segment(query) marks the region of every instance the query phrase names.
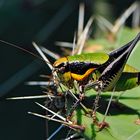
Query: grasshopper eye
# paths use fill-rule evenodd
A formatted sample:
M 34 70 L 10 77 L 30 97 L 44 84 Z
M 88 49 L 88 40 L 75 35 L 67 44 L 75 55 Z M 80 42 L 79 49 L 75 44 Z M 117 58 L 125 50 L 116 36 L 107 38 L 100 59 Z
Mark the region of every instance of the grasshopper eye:
M 66 68 L 64 67 L 62 67 L 58 69 L 58 72 L 62 74 L 64 74 L 66 72 Z
M 64 74 L 66 70 L 66 66 L 65 68 L 64 63 L 62 63 L 59 65 L 54 67 L 54 71 L 55 71 L 59 73 Z

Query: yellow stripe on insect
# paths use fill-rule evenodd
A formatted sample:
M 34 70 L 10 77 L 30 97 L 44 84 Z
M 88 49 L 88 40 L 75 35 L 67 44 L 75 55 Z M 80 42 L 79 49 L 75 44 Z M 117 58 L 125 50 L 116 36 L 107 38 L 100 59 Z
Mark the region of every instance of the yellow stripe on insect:
M 71 73 L 71 76 L 74 80 L 81 81 L 88 77 L 94 70 L 94 68 L 92 68 L 88 69 L 85 73 L 86 74 L 81 75 L 73 73 Z

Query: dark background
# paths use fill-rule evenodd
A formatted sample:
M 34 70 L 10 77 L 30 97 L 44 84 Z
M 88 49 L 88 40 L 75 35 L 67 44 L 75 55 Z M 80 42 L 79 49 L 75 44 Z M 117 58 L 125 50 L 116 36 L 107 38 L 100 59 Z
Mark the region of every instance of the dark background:
M 85 5 L 85 23 L 91 15 L 102 15 L 109 20 L 113 22 L 118 16 L 134 2 L 133 0 L 125 0 L 121 1 L 105 0 L 97 1 L 99 0 L 87 0 L 83 1 L 77 0 L 39 0 L 0 0 L 0 39 L 13 43 L 32 52 L 36 53 L 31 43 L 33 41 L 39 44 L 44 46 L 50 50 L 59 54 L 61 54 L 60 47 L 54 45 L 54 41 L 72 41 L 74 33 L 77 28 L 78 13 L 79 3 L 84 1 Z M 16 139 L 25 140 L 45 140 L 47 135 L 46 121 L 37 117 L 32 116 L 27 113 L 28 111 L 32 111 L 40 113 L 44 113 L 42 109 L 36 105 L 35 105 L 34 101 L 42 102 L 43 104 L 44 100 L 21 100 L 11 101 L 5 99 L 11 97 L 31 95 L 38 95 L 42 94 L 42 89 L 39 87 L 34 87 L 25 85 L 25 81 L 38 80 L 43 80 L 38 76 L 41 74 L 49 74 L 50 72 L 48 67 L 44 63 L 32 56 L 16 48 L 10 46 L 0 42 L 0 140 L 12 140 Z M 127 26 L 132 26 L 128 19 Z M 53 128 L 52 123 L 49 128 Z M 55 60 L 51 59 L 52 63 Z M 54 130 L 49 129 L 50 131 Z

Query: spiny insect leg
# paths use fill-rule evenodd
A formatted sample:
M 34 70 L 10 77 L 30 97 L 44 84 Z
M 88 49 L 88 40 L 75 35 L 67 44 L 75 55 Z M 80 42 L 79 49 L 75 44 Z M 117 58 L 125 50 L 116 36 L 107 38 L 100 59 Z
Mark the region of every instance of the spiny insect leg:
M 98 108 L 99 104 L 98 106 L 99 101 L 103 86 L 103 82 L 102 81 L 98 81 L 98 80 L 94 82 L 92 82 L 90 83 L 85 86 L 85 89 L 93 88 L 94 89 L 98 92 L 97 93 L 96 97 L 94 101 L 92 115 L 93 119 L 93 123 L 97 125 L 99 125 L 99 124 L 96 117 L 96 112 Z
M 100 97 L 103 86 L 103 85 L 102 81 L 96 81 L 91 83 L 90 83 L 85 86 L 85 90 L 92 87 L 94 89 L 98 92 L 97 93 L 95 100 L 94 101 L 93 113 L 94 111 L 95 113 L 98 108 L 98 104 Z
M 80 86 L 79 87 L 80 93 L 79 94 L 79 98 L 78 98 L 74 96 L 73 95 L 74 94 L 70 92 L 72 95 L 76 101 L 72 106 L 67 117 L 68 121 L 69 120 L 73 113 L 80 104 L 81 104 L 81 105 L 87 112 L 87 108 L 82 104 L 81 103 L 82 99 L 83 101 L 84 95 L 84 86 L 82 85 Z
M 98 105 L 101 93 L 101 90 L 98 90 L 97 93 L 93 106 L 93 113 L 92 111 L 93 122 L 96 124 L 98 124 L 96 116 L 96 112 L 98 108 Z

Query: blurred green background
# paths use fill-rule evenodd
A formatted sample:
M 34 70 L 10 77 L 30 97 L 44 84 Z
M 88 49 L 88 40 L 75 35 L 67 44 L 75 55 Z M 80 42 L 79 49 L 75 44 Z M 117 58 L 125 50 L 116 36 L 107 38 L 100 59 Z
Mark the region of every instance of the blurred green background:
M 84 0 L 86 1 L 78 0 L 11 0 L 0 0 L 0 39 L 6 41 L 13 43 L 32 52 L 36 53 L 31 43 L 33 41 L 39 44 L 44 46 L 48 49 L 61 54 L 60 47 L 54 45 L 55 41 L 68 41 L 72 42 L 74 33 L 77 28 L 78 18 L 79 3 L 85 3 L 85 24 L 91 15 L 101 15 L 108 19 L 108 20 L 112 22 L 132 4 L 135 0 L 112 1 L 114 0 Z M 31 95 L 39 95 L 43 92 L 40 87 L 34 87 L 25 85 L 25 82 L 31 80 L 43 80 L 38 76 L 41 74 L 49 74 L 48 67 L 44 63 L 32 56 L 16 48 L 10 46 L 0 42 L 0 62 L 1 66 L 0 71 L 0 98 L 1 96 L 0 105 L 0 140 L 11 140 L 15 139 L 26 140 L 44 140 L 48 134 L 45 120 L 27 114 L 28 111 L 34 111 L 39 113 L 43 113 L 41 108 L 40 108 L 34 104 L 34 100 L 28 100 L 8 101 L 4 99 L 8 97 Z M 131 26 L 131 17 L 126 23 L 127 26 Z M 43 103 L 45 100 L 36 100 Z M 98 30 L 97 28 L 92 30 Z M 55 60 L 51 60 L 52 62 Z

